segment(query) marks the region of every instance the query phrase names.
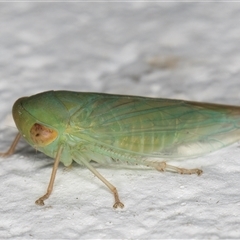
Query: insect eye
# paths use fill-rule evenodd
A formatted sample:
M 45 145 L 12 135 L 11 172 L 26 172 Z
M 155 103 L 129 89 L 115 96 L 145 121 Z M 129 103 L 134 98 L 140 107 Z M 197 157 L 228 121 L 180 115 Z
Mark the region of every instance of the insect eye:
M 33 142 L 38 146 L 44 146 L 48 145 L 56 139 L 58 135 L 57 131 L 56 131 L 53 129 L 47 127 L 43 125 L 36 123 L 35 123 L 30 130 L 30 135 Z

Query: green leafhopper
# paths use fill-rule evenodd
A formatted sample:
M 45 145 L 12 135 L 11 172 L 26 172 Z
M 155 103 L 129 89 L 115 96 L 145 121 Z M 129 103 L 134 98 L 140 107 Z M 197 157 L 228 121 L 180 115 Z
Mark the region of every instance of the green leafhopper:
M 59 161 L 68 167 L 74 161 L 85 166 L 94 174 L 111 190 L 115 199 L 114 208 L 123 207 L 118 195 L 117 189 L 100 174 L 91 164 L 91 160 L 101 164 L 118 161 L 130 164 L 138 164 L 153 167 L 160 171 L 171 171 L 183 174 L 202 173 L 201 169 L 190 169 L 180 168 L 167 164 L 166 161 L 198 157 L 234 143 L 240 139 L 240 107 L 216 104 L 166 99 L 119 95 L 63 91 L 49 91 L 18 99 L 13 106 L 12 114 L 19 132 L 9 150 L 0 156 L 7 156 L 12 154 L 21 136 L 32 146 L 38 150 L 55 159 L 47 193 L 35 202 L 39 205 L 44 205 L 44 201 L 51 195 Z

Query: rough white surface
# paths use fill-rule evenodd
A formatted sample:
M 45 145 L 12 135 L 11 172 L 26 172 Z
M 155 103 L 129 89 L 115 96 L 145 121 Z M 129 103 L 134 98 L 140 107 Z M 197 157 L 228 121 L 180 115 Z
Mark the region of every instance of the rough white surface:
M 177 98 L 240 105 L 240 27 L 240 3 L 49 3 L 14 3 L 0 3 L 0 139 L 2 151 L 7 149 L 15 135 L 16 131 L 12 126 L 10 116 L 13 102 L 20 97 L 51 89 L 106 92 L 157 97 Z M 0 238 L 38 239 L 77 238 L 86 239 L 119 238 L 124 239 L 149 238 L 203 238 L 208 239 L 231 238 L 240 238 L 240 180 L 239 143 L 207 156 L 182 163 L 184 167 L 201 167 L 205 173 L 201 176 L 186 176 L 169 173 L 160 173 L 154 170 L 99 167 L 98 171 L 117 187 L 125 208 L 121 210 L 112 209 L 113 197 L 103 184 L 86 169 L 74 164 L 72 169 L 67 169 L 60 165 L 58 172 L 53 193 L 44 207 L 35 206 L 34 201 L 45 192 L 49 179 L 53 160 L 34 150 L 22 141 L 15 155 L 0 161 Z

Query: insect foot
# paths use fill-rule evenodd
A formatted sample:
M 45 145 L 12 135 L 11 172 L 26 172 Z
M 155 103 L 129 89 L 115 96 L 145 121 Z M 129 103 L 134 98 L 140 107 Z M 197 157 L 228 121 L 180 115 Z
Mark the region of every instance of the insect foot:
M 45 205 L 43 200 L 41 198 L 35 201 L 35 203 L 36 205 L 43 206 Z
M 153 166 L 159 171 L 163 172 L 164 171 L 168 171 L 175 172 L 181 174 L 195 174 L 200 175 L 204 172 L 202 170 L 198 169 L 192 169 L 178 168 L 178 167 L 167 164 L 165 163 L 167 162 L 160 162 L 158 163 L 151 166 Z
M 176 168 L 176 171 L 181 174 L 197 174 L 199 177 L 203 172 L 203 171 L 199 169 L 190 169 L 180 168 Z
M 116 188 L 114 187 L 111 189 L 114 195 L 115 202 L 113 206 L 113 208 L 119 208 L 117 207 L 123 208 L 124 206 L 123 202 L 122 204 L 119 198 L 119 196 Z
M 7 152 L 1 152 L 0 155 L 0 157 L 3 157 L 4 158 L 9 156 L 12 155 Z
M 113 206 L 113 208 L 119 208 L 117 207 L 122 208 L 124 207 L 124 204 L 119 201 L 120 202 L 115 202 Z
M 18 143 L 21 137 L 20 133 L 18 133 L 15 138 L 10 147 L 6 152 L 2 152 L 0 153 L 0 157 L 7 157 L 13 154 L 15 150 L 16 146 Z

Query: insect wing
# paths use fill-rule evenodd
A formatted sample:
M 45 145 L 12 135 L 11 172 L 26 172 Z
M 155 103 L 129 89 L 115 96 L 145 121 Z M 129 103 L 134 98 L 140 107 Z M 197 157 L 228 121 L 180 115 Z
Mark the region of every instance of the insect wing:
M 99 148 L 106 149 L 105 155 L 107 153 L 107 149 L 120 155 L 126 155 L 159 158 L 178 158 L 195 157 L 221 148 L 238 140 L 240 135 L 239 125 L 239 119 L 240 111 L 238 107 L 227 106 L 214 104 L 190 102 L 178 100 L 161 99 L 157 99 L 129 96 L 122 96 L 103 94 L 92 94 L 81 95 L 81 106 L 77 108 L 75 106 L 70 119 L 72 130 L 72 134 L 88 142 L 92 151 L 100 151 Z

